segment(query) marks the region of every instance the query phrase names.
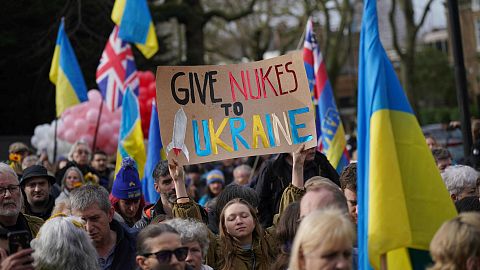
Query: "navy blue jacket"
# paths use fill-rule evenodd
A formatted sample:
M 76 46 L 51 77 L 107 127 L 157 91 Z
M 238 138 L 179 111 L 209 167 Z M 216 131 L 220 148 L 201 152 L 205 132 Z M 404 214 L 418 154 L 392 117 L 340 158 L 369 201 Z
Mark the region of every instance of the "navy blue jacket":
M 130 228 L 126 226 L 115 220 L 111 220 L 113 221 L 109 224 L 111 229 L 116 232 L 117 236 L 116 244 L 114 252 L 114 256 L 111 268 L 109 268 L 113 270 L 136 269 L 136 239 L 138 232 L 138 230 Z

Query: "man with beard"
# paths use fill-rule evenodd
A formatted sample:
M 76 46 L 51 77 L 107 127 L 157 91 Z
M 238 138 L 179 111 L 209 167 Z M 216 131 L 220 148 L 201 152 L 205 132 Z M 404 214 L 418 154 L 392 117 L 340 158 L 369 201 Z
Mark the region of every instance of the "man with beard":
M 156 216 L 161 215 L 167 216 L 169 218 L 173 217 L 172 213 L 172 209 L 173 205 L 176 201 L 176 194 L 174 181 L 170 175 L 168 167 L 168 162 L 165 160 L 163 160 L 158 162 L 153 172 L 154 184 L 155 191 L 160 194 L 159 200 L 154 204 L 147 205 L 143 210 L 142 217 L 134 226 L 134 228 L 141 229 L 145 228 Z M 201 207 L 202 211 L 201 214 L 205 223 L 207 223 L 207 213 Z
M 155 216 L 160 215 L 165 215 L 172 218 L 172 210 L 173 204 L 176 200 L 176 196 L 175 187 L 172 177 L 170 175 L 168 167 L 168 161 L 162 160 L 157 163 L 153 172 L 154 184 L 155 191 L 160 194 L 159 200 L 154 204 L 147 205 L 143 210 L 142 217 L 134 226 L 135 228 L 142 229 L 148 225 Z
M 13 169 L 6 164 L 0 162 L 0 226 L 11 232 L 12 231 L 26 230 L 33 239 L 36 235 L 43 222 L 40 218 L 21 213 L 23 195 L 20 190 L 20 185 L 16 174 Z
M 55 183 L 56 179 L 52 176 L 48 174 L 47 169 L 41 165 L 34 165 L 25 169 L 23 176 L 20 182 L 20 186 L 25 197 L 24 200 L 24 213 L 30 215 L 38 217 L 44 220 L 49 218 L 55 204 L 55 198 L 50 193 L 51 186 Z
M 44 221 L 39 218 L 20 213 L 22 205 L 22 194 L 20 190 L 20 186 L 17 175 L 11 167 L 4 163 L 0 163 L 0 227 L 1 227 L 9 232 L 20 231 L 27 231 L 31 239 L 35 238 Z M 31 255 L 33 250 L 29 248 L 15 253 L 7 257 L 2 256 L 1 269 L 33 269 L 32 263 L 33 259 Z M 1 250 L 0 254 L 6 255 L 5 250 Z

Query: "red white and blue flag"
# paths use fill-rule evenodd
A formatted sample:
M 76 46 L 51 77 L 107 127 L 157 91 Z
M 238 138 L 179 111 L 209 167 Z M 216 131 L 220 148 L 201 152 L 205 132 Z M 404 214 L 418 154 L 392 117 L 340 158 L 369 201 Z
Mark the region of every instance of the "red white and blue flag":
M 305 66 L 314 105 L 316 117 L 316 126 L 318 138 L 318 150 L 325 154 L 332 165 L 339 173 L 349 162 L 348 153 L 346 146 L 345 132 L 340 117 L 333 94 L 332 88 L 328 79 L 325 62 L 323 58 L 313 30 L 313 23 L 310 17 L 306 27 L 303 56 Z
M 139 81 L 133 54 L 129 43 L 121 40 L 118 36 L 118 27 L 115 26 L 110 36 L 106 46 L 102 54 L 96 74 L 96 81 L 108 108 L 113 111 L 120 107 L 121 107 L 124 93 L 127 88 L 131 89 L 138 97 L 139 85 Z

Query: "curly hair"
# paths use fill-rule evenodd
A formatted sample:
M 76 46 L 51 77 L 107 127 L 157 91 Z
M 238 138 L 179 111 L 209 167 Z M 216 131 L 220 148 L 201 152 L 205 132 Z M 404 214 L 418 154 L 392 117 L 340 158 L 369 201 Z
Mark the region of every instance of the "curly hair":
M 356 192 L 357 190 L 357 164 L 355 163 L 350 163 L 349 165 L 345 167 L 340 176 L 339 181 L 340 181 L 342 190 L 348 189 L 352 191 L 352 192 Z
M 179 232 L 181 239 L 181 241 L 183 244 L 191 242 L 197 242 L 200 246 L 202 250 L 202 257 L 207 254 L 209 245 L 208 230 L 204 224 L 193 219 L 184 219 L 176 218 L 165 221 L 165 223 L 171 226 Z
M 33 256 L 35 269 L 61 269 L 72 270 L 95 269 L 99 269 L 97 258 L 97 253 L 88 234 L 82 226 L 81 220 L 71 217 L 66 217 L 60 216 L 48 220 L 41 228 L 36 238 L 31 241 L 31 245 L 34 250 Z

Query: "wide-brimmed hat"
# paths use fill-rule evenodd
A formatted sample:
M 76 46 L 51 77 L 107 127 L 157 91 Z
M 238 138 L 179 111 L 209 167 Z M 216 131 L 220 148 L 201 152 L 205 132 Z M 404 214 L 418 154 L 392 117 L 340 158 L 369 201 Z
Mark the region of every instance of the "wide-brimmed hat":
M 24 170 L 23 173 L 22 177 L 20 181 L 20 185 L 25 185 L 27 180 L 28 180 L 35 177 L 36 178 L 45 178 L 49 181 L 50 185 L 52 185 L 56 182 L 56 178 L 54 176 L 50 175 L 49 175 L 47 170 L 44 166 L 40 165 L 32 165 Z

